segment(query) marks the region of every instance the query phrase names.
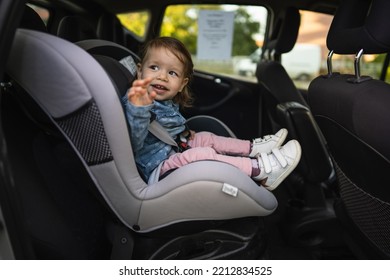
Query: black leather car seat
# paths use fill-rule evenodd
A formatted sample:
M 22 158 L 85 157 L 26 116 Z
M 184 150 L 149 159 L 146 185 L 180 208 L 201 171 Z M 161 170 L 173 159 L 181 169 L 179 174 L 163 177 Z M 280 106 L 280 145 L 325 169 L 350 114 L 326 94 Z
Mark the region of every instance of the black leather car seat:
M 102 14 L 104 15 L 100 16 L 97 24 L 97 34 L 99 39 L 101 39 L 114 42 L 120 45 L 125 45 L 125 33 L 122 25 L 118 18 L 114 15 L 110 14 Z
M 318 185 L 323 184 L 329 184 L 332 180 L 333 172 L 333 168 L 324 138 L 312 115 L 309 107 L 305 99 L 301 93 L 296 87 L 280 61 L 282 55 L 292 50 L 296 42 L 300 25 L 300 14 L 298 9 L 294 7 L 288 7 L 278 18 L 271 36 L 263 49 L 262 59 L 258 62 L 256 75 L 260 86 L 264 89 L 267 109 L 270 111 L 270 120 L 274 131 L 278 127 L 287 127 L 290 137 L 296 139 L 301 143 L 302 149 L 302 158 L 296 172 L 303 181 L 304 187 L 304 192 L 311 192 L 314 184 L 318 190 Z
M 62 18 L 58 25 L 57 34 L 58 37 L 65 39 L 71 42 L 75 42 L 88 39 L 97 39 L 98 35 L 96 30 L 94 26 L 88 21 L 82 17 L 78 16 L 67 16 Z
M 296 139 L 300 142 L 302 149 L 301 161 L 288 180 L 289 185 L 287 197 L 285 203 L 287 216 L 282 222 L 285 226 L 286 234 L 290 242 L 296 246 L 311 246 L 315 243 L 318 247 L 330 241 L 326 246 L 343 246 L 336 240 L 340 232 L 332 205 L 335 174 L 325 139 L 322 134 L 301 91 L 297 89 L 293 81 L 281 63 L 282 56 L 292 50 L 296 42 L 300 25 L 300 11 L 295 7 L 289 7 L 281 11 L 275 22 L 270 38 L 262 50 L 262 56 L 257 66 L 256 76 L 262 93 L 264 93 L 265 109 L 268 113 L 272 132 L 282 127 L 287 128 L 292 139 Z
M 355 54 L 355 73 L 334 73 L 330 64 L 330 72 L 313 80 L 309 88 L 309 102 L 314 115 L 328 143 L 336 167 L 339 198 L 335 205 L 339 219 L 348 231 L 351 248 L 357 253 L 360 258 L 390 258 L 390 180 L 387 173 L 390 169 L 390 113 L 389 109 L 390 101 L 390 85 L 386 82 L 361 75 L 359 66 L 362 53 L 367 54 L 375 54 L 388 53 L 390 49 L 389 14 L 390 2 L 385 0 L 343 0 L 334 18 L 327 37 L 327 45 L 330 52 L 342 55 L 349 54 Z
M 288 102 L 293 101 L 306 106 L 307 104 L 302 94 L 298 91 L 289 75 L 280 62 L 282 55 L 291 51 L 295 45 L 297 39 L 300 26 L 300 13 L 298 9 L 294 7 L 287 7 L 276 20 L 270 38 L 262 49 L 261 59 L 257 66 L 256 73 L 256 77 L 270 90 L 272 95 L 278 103 Z

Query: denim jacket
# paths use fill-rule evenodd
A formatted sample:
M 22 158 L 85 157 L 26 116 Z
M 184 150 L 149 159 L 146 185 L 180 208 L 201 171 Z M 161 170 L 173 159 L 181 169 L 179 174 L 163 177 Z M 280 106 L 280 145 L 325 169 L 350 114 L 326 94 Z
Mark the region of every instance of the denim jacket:
M 153 104 L 144 106 L 135 106 L 129 102 L 126 95 L 121 99 L 124 105 L 126 116 L 130 129 L 130 137 L 137 165 L 147 181 L 153 170 L 162 162 L 167 159 L 172 152 L 174 152 L 172 147 L 156 137 L 148 131 L 149 124 L 151 120 L 152 114 L 157 122 L 158 122 L 166 129 L 173 139 L 179 134 L 185 130 L 185 123 L 186 121 L 179 111 L 179 106 L 170 100 L 164 101 L 155 101 Z

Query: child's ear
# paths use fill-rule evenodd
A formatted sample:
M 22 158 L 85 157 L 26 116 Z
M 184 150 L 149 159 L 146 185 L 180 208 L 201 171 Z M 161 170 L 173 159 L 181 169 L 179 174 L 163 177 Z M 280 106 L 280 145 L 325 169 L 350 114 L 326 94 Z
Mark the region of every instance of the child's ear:
M 183 81 L 182 86 L 180 90 L 181 93 L 185 87 L 188 83 L 189 82 L 189 78 L 184 78 Z

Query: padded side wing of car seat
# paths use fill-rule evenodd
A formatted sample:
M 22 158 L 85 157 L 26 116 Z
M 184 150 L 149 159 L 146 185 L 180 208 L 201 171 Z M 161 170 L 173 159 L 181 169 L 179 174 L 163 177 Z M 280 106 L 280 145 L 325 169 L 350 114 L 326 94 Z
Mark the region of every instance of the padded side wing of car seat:
M 11 78 L 26 90 L 60 130 L 73 147 L 91 176 L 102 196 L 113 211 L 126 226 L 140 232 L 148 232 L 177 222 L 195 220 L 229 219 L 250 216 L 265 216 L 271 214 L 277 207 L 276 197 L 264 188 L 260 187 L 246 175 L 229 164 L 212 161 L 197 162 L 178 169 L 159 182 L 148 186 L 139 175 L 134 160 L 125 117 L 114 86 L 105 71 L 92 56 L 74 44 L 60 38 L 40 32 L 19 29 L 16 34 L 10 58 L 7 65 L 7 71 Z

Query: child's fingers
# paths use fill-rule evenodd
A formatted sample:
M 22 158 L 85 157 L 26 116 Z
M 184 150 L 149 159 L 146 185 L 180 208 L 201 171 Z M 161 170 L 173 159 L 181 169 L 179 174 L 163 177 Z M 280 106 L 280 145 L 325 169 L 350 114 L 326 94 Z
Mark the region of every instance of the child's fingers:
M 149 97 L 154 100 L 157 94 L 155 91 L 151 91 L 149 94 Z
M 129 97 L 131 96 L 142 95 L 146 94 L 147 90 L 145 88 L 137 86 L 134 86 L 130 88 L 129 93 Z
M 134 94 L 145 94 L 147 93 L 147 89 L 150 84 L 150 83 L 152 80 L 152 78 L 145 78 L 147 79 L 140 80 L 136 80 L 134 81 L 130 90 L 131 93 Z
M 150 81 L 149 79 L 145 79 L 143 80 L 135 80 L 133 83 L 131 88 L 130 89 L 129 94 L 133 94 L 131 95 L 138 94 L 144 94 L 147 92 L 147 88 L 150 83 Z
M 135 80 L 132 85 L 128 92 L 128 100 L 132 103 L 136 105 L 144 105 L 151 104 L 155 98 L 157 94 L 155 91 L 148 92 L 148 88 L 150 84 L 153 79 L 151 78 L 148 78 L 140 80 Z
M 148 87 L 152 80 L 152 78 L 147 78 L 143 79 L 139 79 L 134 81 L 132 85 L 134 87 L 144 87 L 144 88 Z

